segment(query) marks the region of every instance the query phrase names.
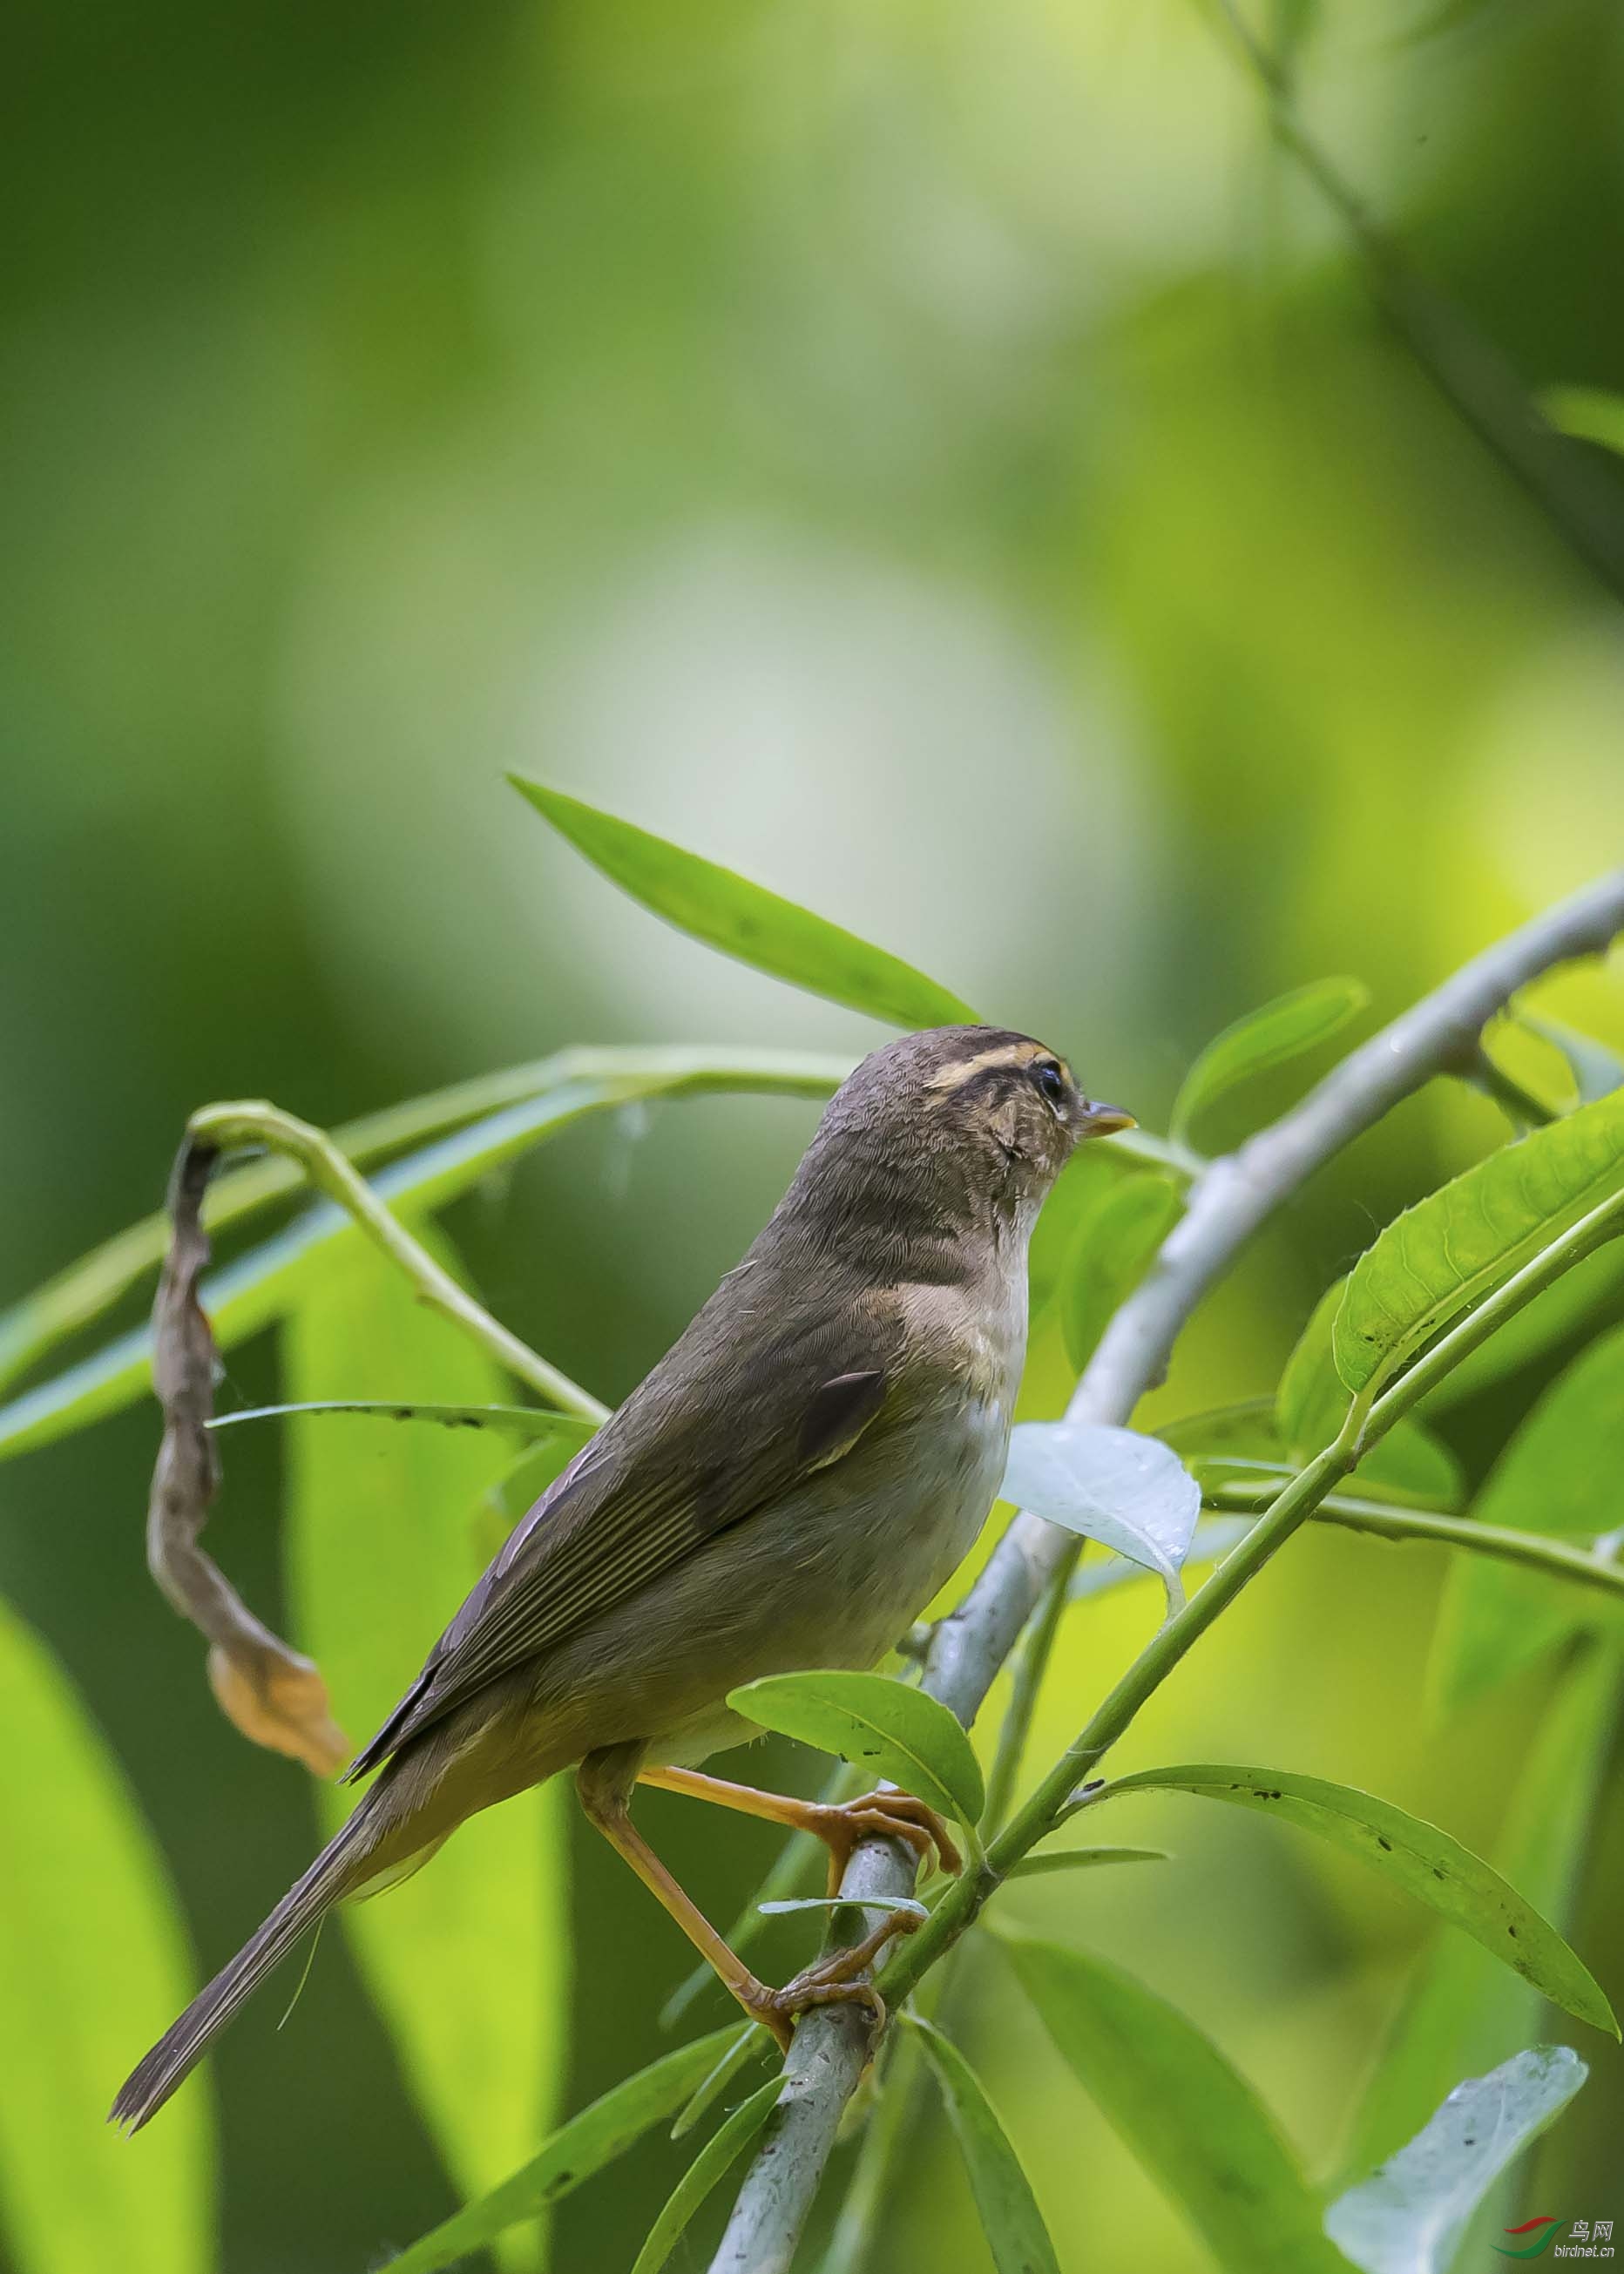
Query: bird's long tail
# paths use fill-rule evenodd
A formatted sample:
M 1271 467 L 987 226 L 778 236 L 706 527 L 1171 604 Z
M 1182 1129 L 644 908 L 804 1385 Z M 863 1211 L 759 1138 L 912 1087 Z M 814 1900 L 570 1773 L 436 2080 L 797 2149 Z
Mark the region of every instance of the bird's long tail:
M 368 1864 L 378 1844 L 371 1793 L 243 1947 L 197 1997 L 132 2073 L 117 2094 L 109 2118 L 132 2132 L 145 2124 L 184 2081 L 212 2040 L 266 1977 L 337 1901 L 356 1889 L 368 1875 Z

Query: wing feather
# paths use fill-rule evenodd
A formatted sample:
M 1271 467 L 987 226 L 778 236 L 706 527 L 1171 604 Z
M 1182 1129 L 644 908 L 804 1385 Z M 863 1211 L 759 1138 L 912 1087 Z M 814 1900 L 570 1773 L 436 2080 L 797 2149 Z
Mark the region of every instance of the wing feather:
M 765 1305 L 766 1329 L 739 1348 L 735 1312 L 714 1318 L 715 1297 L 679 1343 L 558 1478 L 511 1536 L 432 1650 L 417 1680 L 346 1773 L 350 1780 L 364 1774 L 478 1690 L 546 1651 L 809 1473 L 845 1456 L 883 1409 L 900 1335 L 895 1318 L 859 1301 L 809 1321 L 789 1306 Z

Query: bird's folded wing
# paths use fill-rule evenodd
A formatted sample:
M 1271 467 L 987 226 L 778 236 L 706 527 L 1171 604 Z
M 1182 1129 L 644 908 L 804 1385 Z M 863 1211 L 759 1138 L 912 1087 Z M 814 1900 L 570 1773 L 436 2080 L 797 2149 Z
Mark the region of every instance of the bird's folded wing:
M 895 1371 L 896 1328 L 863 1306 L 802 1326 L 792 1316 L 767 1325 L 746 1350 L 718 1351 L 706 1337 L 684 1338 L 560 1477 L 516 1529 L 431 1653 L 418 1679 L 346 1773 L 361 1776 L 479 1689 L 549 1647 L 650 1582 L 712 1537 L 785 1494 L 799 1479 L 842 1457 L 881 1412 Z

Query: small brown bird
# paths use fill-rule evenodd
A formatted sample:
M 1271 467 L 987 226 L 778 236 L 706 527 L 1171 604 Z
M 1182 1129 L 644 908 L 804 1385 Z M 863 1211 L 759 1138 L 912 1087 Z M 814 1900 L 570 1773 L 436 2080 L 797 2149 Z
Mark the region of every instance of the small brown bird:
M 872 1998 L 856 1976 L 897 1925 L 894 1915 L 877 1934 L 774 1991 L 759 1982 L 702 1915 L 632 1826 L 628 1803 L 636 1782 L 654 1783 L 817 1834 L 830 1844 L 834 1873 L 861 1836 L 884 1832 L 957 1865 L 947 1830 L 919 1800 L 890 1791 L 831 1806 L 765 1794 L 695 1773 L 695 1763 L 756 1733 L 725 1704 L 730 1690 L 771 1672 L 874 1666 L 944 1583 L 981 1529 L 1000 1482 L 1026 1344 L 1027 1241 L 1042 1200 L 1079 1139 L 1133 1126 L 1131 1115 L 1085 1099 L 1064 1061 L 1035 1040 L 974 1025 L 914 1033 L 868 1057 L 832 1098 L 786 1196 L 762 1233 L 666 1355 L 535 1505 L 472 1591 L 397 1707 L 346 1773 L 380 1773 L 342 1828 L 248 1942 L 142 2060 L 119 2093 L 112 2115 L 136 2128 L 170 2096 L 219 2029 L 331 1906 L 415 1870 L 470 1815 L 573 1766 L 584 1810 L 658 1898 L 743 2007 L 787 2044 L 793 2014 L 831 1999 Z

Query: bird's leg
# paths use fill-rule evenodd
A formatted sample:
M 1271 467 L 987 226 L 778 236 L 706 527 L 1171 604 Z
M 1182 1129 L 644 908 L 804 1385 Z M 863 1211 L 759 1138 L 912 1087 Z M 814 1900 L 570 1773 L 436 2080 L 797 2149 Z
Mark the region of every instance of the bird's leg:
M 637 1747 L 619 1745 L 588 1755 L 576 1770 L 576 1787 L 586 1815 L 650 1890 L 748 2014 L 770 2029 L 782 2050 L 788 2052 L 793 2016 L 808 2007 L 837 2001 L 866 2004 L 882 2027 L 885 2017 L 883 2002 L 872 1983 L 856 1979 L 895 1934 L 914 1931 L 919 1920 L 912 1913 L 891 1912 L 859 1944 L 808 1969 L 779 1991 L 761 1982 L 710 1924 L 631 1823 L 628 1803 Z
M 824 1842 L 830 1850 L 828 1894 L 837 1894 L 851 1854 L 862 1839 L 875 1834 L 898 1839 L 912 1849 L 921 1865 L 934 1849 L 943 1871 L 956 1874 L 962 1867 L 959 1850 L 941 1815 L 914 1796 L 898 1791 L 876 1790 L 840 1803 L 825 1803 L 768 1793 L 688 1769 L 648 1766 L 638 1770 L 638 1781 L 808 1832 Z

